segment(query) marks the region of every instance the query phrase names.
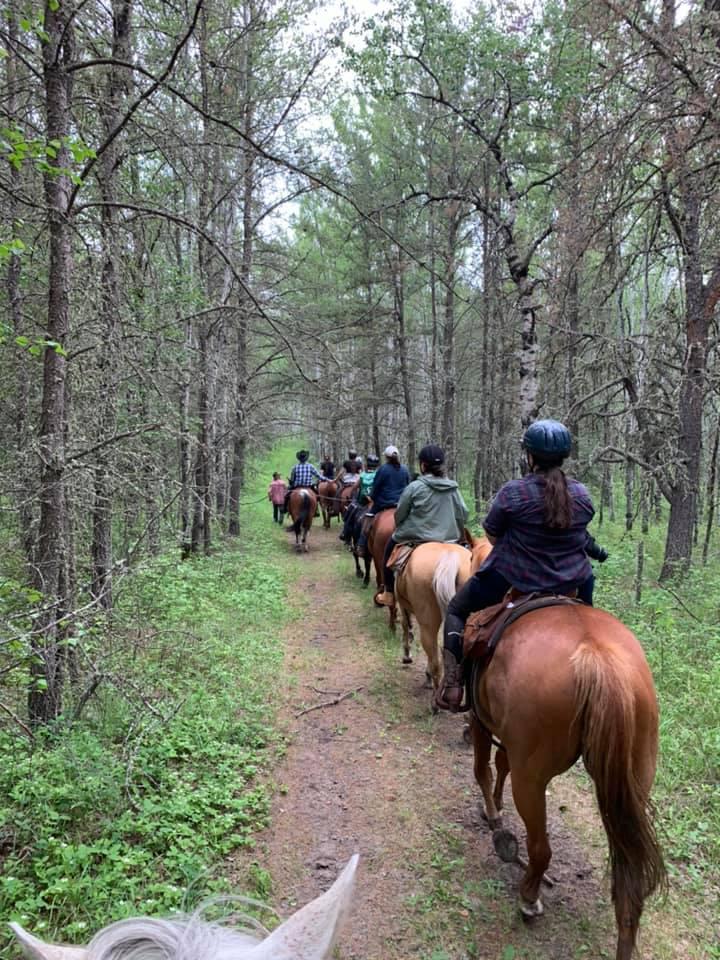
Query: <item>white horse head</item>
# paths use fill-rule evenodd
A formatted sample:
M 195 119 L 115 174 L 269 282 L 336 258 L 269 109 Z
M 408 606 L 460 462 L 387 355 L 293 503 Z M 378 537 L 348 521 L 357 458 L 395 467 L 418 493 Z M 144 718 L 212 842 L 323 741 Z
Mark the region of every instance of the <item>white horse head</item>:
M 330 956 L 340 927 L 349 909 L 358 858 L 357 853 L 350 860 L 329 890 L 302 908 L 264 939 L 260 940 L 250 932 L 241 932 L 195 919 L 183 920 L 157 920 L 149 918 L 135 918 L 114 923 L 99 932 L 86 948 L 47 944 L 30 934 L 16 923 L 10 925 L 29 960 L 325 960 Z

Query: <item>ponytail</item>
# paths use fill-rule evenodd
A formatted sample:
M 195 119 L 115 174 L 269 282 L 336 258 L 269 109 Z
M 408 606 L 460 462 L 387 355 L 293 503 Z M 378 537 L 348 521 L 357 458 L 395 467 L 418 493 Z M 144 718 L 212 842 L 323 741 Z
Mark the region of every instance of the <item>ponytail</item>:
M 552 464 L 538 463 L 536 458 L 537 468 L 545 475 L 544 507 L 545 513 L 545 522 L 548 527 L 555 530 L 566 530 L 571 527 L 573 511 L 573 501 L 569 491 L 565 474 L 558 462 Z

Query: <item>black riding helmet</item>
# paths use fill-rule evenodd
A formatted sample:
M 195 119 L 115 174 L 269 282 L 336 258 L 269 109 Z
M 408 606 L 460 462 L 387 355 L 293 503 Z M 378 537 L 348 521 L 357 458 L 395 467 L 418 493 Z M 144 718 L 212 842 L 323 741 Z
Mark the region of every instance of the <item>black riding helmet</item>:
M 355 459 L 358 455 L 356 450 L 352 449 L 348 450 L 348 455 L 349 459 Z
M 301 450 L 296 453 L 296 457 L 298 461 L 303 462 L 307 460 L 309 453 L 307 450 Z
M 445 455 L 443 449 L 437 445 L 433 444 L 428 444 L 421 449 L 418 455 L 418 462 L 425 463 L 429 466 L 441 466 L 445 461 Z
M 522 443 L 523 448 L 528 452 L 544 460 L 562 460 L 571 453 L 572 439 L 568 429 L 562 422 L 547 419 L 532 422 L 525 432 Z
M 379 456 L 372 454 L 366 457 L 366 462 L 368 466 L 372 466 L 377 467 L 379 464 Z

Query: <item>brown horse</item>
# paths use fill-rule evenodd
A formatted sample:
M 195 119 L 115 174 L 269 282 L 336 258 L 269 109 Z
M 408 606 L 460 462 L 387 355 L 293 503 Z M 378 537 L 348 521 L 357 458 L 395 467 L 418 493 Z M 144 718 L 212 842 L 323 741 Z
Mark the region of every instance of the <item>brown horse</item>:
M 375 598 L 378 594 L 384 590 L 384 555 L 387 542 L 395 528 L 395 508 L 381 510 L 374 518 L 368 534 L 367 545 L 367 551 L 372 558 L 375 566 L 376 590 L 374 600 L 376 606 L 380 606 Z M 394 632 L 396 623 L 396 607 L 389 607 L 389 626 Z
M 336 481 L 332 480 L 328 481 L 321 481 L 318 486 L 318 493 L 319 503 L 323 519 L 323 528 L 330 529 L 332 517 L 341 517 L 338 494 L 338 485 Z
M 307 536 L 312 524 L 317 507 L 317 496 L 312 489 L 301 487 L 292 490 L 289 498 L 289 512 L 293 521 L 291 528 L 295 535 L 295 546 L 296 552 L 308 552 Z
M 440 632 L 448 603 L 472 573 L 478 569 L 492 549 L 487 538 L 474 538 L 466 532 L 471 551 L 457 544 L 436 542 L 423 543 L 414 549 L 406 566 L 396 579 L 395 594 L 400 611 L 403 631 L 403 665 L 412 663 L 411 647 L 413 639 L 412 616 L 416 619 L 420 632 L 420 643 L 427 657 L 426 675 L 434 690 L 438 689 L 442 676 L 442 664 L 440 656 L 441 638 Z
M 510 771 L 514 804 L 526 827 L 528 862 L 520 887 L 522 914 L 531 919 L 544 911 L 538 890 L 551 857 L 546 821 L 546 787 L 552 778 L 570 768 L 581 756 L 592 779 L 609 846 L 612 892 L 618 929 L 616 960 L 631 960 L 644 900 L 668 881 L 648 805 L 655 772 L 658 741 L 658 710 L 652 677 L 641 646 L 629 630 L 607 612 L 585 605 L 548 607 L 527 613 L 508 627 L 486 672 L 473 671 L 470 688 L 473 711 L 471 734 L 474 746 L 474 773 L 483 794 L 488 822 L 493 830 L 497 850 L 504 859 L 515 859 L 518 842 L 501 824 L 503 785 Z M 495 757 L 497 779 L 494 788 L 490 765 L 491 733 L 503 742 Z
M 339 506 L 340 514 L 344 517 L 359 481 L 359 475 L 353 483 L 344 484 L 341 488 L 338 495 L 339 501 Z

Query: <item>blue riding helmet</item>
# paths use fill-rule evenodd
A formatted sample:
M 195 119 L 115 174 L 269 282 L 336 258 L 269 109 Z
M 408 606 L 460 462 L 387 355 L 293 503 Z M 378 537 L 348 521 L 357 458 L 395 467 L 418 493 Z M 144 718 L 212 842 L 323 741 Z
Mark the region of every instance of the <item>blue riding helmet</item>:
M 549 420 L 539 420 L 531 423 L 525 432 L 522 443 L 523 448 L 528 452 L 545 459 L 562 459 L 568 456 L 571 451 L 572 441 L 570 433 L 567 427 L 559 421 Z

